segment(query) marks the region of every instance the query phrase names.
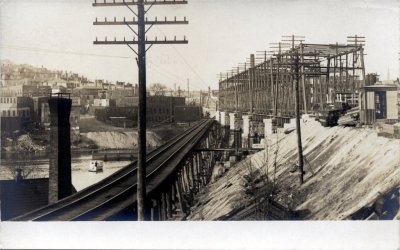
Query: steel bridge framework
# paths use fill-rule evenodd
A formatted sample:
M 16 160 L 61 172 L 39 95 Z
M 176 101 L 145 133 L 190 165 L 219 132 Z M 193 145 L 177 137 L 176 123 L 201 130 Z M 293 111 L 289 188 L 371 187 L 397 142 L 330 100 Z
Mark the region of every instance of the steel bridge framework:
M 347 101 L 355 107 L 358 103 L 358 89 L 366 85 L 363 44 L 356 41 L 352 44 L 319 44 L 303 43 L 293 44 L 289 49 L 281 50 L 281 42 L 278 53 L 268 54 L 267 50 L 260 54 L 256 63 L 254 55 L 250 55 L 250 62 L 241 67 L 236 68 L 226 73 L 221 73 L 219 83 L 219 111 L 234 112 L 244 114 L 254 114 L 293 117 L 295 112 L 294 71 L 293 53 L 297 53 L 300 59 L 300 108 L 303 113 L 317 112 L 325 109 L 327 104 L 337 101 Z

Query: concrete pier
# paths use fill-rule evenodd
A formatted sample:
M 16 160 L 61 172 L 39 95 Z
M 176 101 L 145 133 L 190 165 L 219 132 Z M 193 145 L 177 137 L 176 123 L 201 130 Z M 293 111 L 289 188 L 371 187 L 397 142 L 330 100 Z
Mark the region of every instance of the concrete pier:
M 235 130 L 235 125 L 237 114 L 235 113 L 229 113 L 229 120 L 230 130 Z
M 264 135 L 266 138 L 271 135 L 272 135 L 274 131 L 273 132 L 273 128 L 272 119 L 270 118 L 268 119 L 263 119 L 264 127 Z
M 221 111 L 220 114 L 221 114 L 221 118 L 220 121 L 222 126 L 229 126 L 230 120 L 229 113 L 224 111 Z
M 250 147 L 250 126 L 251 118 L 253 118 L 249 115 L 245 115 L 243 116 L 242 117 L 243 121 L 242 132 L 242 137 L 243 147 Z

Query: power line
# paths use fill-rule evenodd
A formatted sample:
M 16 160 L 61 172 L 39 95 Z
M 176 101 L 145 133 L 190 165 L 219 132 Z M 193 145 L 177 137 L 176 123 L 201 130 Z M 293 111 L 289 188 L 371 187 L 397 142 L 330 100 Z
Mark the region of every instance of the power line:
M 126 56 L 110 55 L 100 54 L 86 53 L 74 51 L 68 51 L 48 49 L 43 48 L 29 47 L 16 46 L 8 45 L 2 45 L 0 48 L 7 49 L 17 50 L 22 51 L 28 51 L 42 53 L 57 54 L 61 54 L 81 56 L 89 56 L 109 58 L 131 59 L 135 59 L 134 58 L 133 56 Z M 184 78 L 171 72 L 164 68 L 154 63 L 150 62 L 149 61 L 150 67 L 151 67 L 159 73 L 165 76 L 174 81 L 186 81 L 186 78 Z M 197 86 L 193 86 L 197 89 L 200 90 Z
M 122 21 L 117 21 L 114 16 L 114 21 L 103 20 L 99 22 L 97 18 L 93 25 L 126 25 L 137 36 L 130 40 L 126 40 L 125 37 L 121 40 L 107 40 L 107 37 L 103 40 L 96 39 L 92 44 L 103 45 L 127 45 L 137 56 L 136 61 L 138 66 L 139 90 L 138 130 L 138 149 L 137 172 L 137 192 L 136 196 L 137 206 L 137 217 L 139 221 L 145 220 L 146 188 L 146 173 L 145 169 L 146 165 L 146 52 L 155 44 L 187 44 L 186 36 L 181 40 L 175 38 L 170 40 L 166 38 L 159 40 L 156 37 L 152 40 L 147 39 L 146 34 L 154 25 L 159 25 L 182 24 L 188 24 L 186 18 L 182 21 L 177 21 L 176 18 L 172 21 L 167 21 L 167 17 L 163 22 L 156 19 L 152 22 L 146 17 L 146 13 L 151 9 L 153 5 L 164 5 L 187 4 L 187 0 L 174 0 L 154 1 L 150 2 L 143 0 L 128 2 L 123 1 L 121 2 L 108 2 L 105 0 L 102 2 L 94 0 L 93 7 L 110 6 L 126 6 L 137 18 L 137 22 L 134 17 L 132 21 L 127 21 L 125 17 Z M 137 7 L 137 12 L 128 6 L 133 5 Z M 137 33 L 133 28 L 129 25 L 137 25 Z M 137 45 L 137 51 L 131 46 L 132 45 Z M 145 5 L 150 5 L 146 10 Z M 147 29 L 145 25 L 149 25 Z
M 175 51 L 178 55 L 184 62 L 195 74 L 206 86 L 207 84 L 198 72 L 188 63 L 186 59 L 179 51 L 179 50 L 176 49 L 175 46 L 171 46 Z M 165 37 L 165 33 L 158 27 L 155 27 L 162 33 Z
M 111 55 L 97 54 L 80 52 L 68 51 L 56 50 L 39 48 L 29 47 L 16 46 L 8 45 L 1 45 L 0 48 L 7 49 L 19 50 L 24 51 L 28 51 L 44 53 L 61 54 L 87 56 L 101 57 L 112 58 L 131 59 L 135 57 Z
M 160 73 L 175 81 L 179 82 L 183 82 L 188 80 L 187 79 L 177 75 L 158 65 L 153 63 L 150 63 L 150 67 L 151 67 Z M 195 85 L 189 85 L 191 86 L 197 90 L 201 90 L 203 89 Z M 155 68 L 153 67 L 157 67 L 157 69 Z

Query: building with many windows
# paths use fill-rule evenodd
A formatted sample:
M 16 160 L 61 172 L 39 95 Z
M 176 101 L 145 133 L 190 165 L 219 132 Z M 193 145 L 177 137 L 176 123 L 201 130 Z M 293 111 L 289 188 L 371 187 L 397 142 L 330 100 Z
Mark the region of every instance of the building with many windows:
M 31 117 L 33 112 L 33 102 L 32 98 L 28 97 L 10 97 L 2 96 L 0 99 L 0 105 L 1 127 L 1 134 L 8 134 L 17 131 L 24 130 L 28 123 L 32 121 Z

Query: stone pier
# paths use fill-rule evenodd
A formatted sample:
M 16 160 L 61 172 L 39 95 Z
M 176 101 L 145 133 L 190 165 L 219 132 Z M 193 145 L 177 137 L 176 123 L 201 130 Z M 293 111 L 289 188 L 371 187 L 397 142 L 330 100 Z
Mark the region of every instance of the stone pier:
M 221 117 L 220 121 L 222 126 L 229 126 L 230 121 L 229 117 L 229 113 L 224 111 L 221 111 L 220 113 Z
M 242 146 L 245 148 L 247 148 L 251 146 L 250 143 L 250 127 L 251 119 L 252 119 L 251 115 L 245 115 L 243 116 L 242 117 L 243 121 L 242 132 Z
M 235 158 L 235 159 L 238 157 L 239 153 L 239 148 L 242 147 L 241 129 L 242 125 L 242 121 L 238 113 L 229 113 L 230 123 L 229 121 L 230 129 L 230 145 L 236 149 Z
M 219 122 L 220 122 L 220 111 L 216 111 L 215 114 L 215 120 Z
M 229 113 L 229 120 L 230 130 L 235 130 L 235 125 L 237 114 L 235 113 Z
M 264 137 L 266 138 L 274 133 L 272 119 L 270 118 L 266 119 L 263 119 L 264 127 Z

